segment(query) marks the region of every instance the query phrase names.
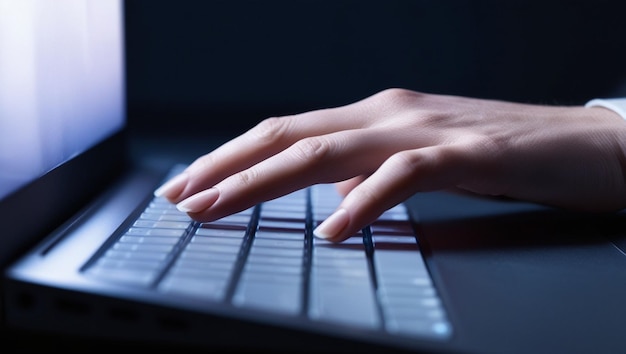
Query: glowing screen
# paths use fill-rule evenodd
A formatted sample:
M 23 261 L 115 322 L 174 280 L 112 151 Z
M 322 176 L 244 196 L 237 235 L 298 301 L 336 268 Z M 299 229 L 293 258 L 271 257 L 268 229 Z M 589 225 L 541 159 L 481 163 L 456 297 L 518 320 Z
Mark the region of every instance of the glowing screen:
M 122 127 L 125 119 L 124 99 L 122 6 L 120 1 L 80 0 L 0 0 L 0 199 L 70 158 L 80 153 Z

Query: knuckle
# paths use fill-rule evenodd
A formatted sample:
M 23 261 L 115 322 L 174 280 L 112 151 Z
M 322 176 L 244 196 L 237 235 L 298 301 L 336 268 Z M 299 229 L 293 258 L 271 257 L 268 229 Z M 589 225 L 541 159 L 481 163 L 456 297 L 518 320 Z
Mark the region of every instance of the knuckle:
M 400 88 L 390 88 L 382 91 L 376 95 L 375 94 L 376 99 L 386 102 L 392 102 L 397 103 L 404 104 L 410 101 L 413 101 L 422 97 L 426 94 L 406 89 Z
M 239 186 L 238 188 L 244 189 L 248 187 L 253 185 L 256 180 L 258 180 L 259 175 L 257 171 L 251 168 L 250 169 L 244 170 L 232 176 L 234 180 L 235 185 Z
M 443 134 L 449 129 L 467 125 L 459 119 L 467 120 L 467 116 L 462 116 L 456 113 L 454 108 L 447 105 L 443 105 L 442 99 L 436 95 L 399 88 L 392 88 L 382 91 L 374 97 L 375 102 L 378 106 L 387 107 L 389 111 L 404 115 L 411 117 L 410 121 L 424 128 L 432 129 L 432 131 Z M 387 124 L 387 121 L 383 121 L 379 124 Z
M 264 145 L 271 145 L 282 140 L 289 130 L 291 123 L 291 117 L 271 117 L 263 120 L 254 127 L 251 131 L 251 133 L 256 141 Z
M 444 156 L 442 156 L 445 152 L 438 148 L 437 151 L 431 151 L 430 153 L 426 154 L 418 150 L 409 150 L 397 152 L 389 157 L 386 162 L 389 171 L 391 171 L 398 177 L 410 180 L 419 180 L 422 176 L 435 168 Z
M 425 108 L 429 106 L 428 101 L 428 94 L 418 92 L 400 88 L 391 88 L 382 91 L 370 98 L 368 104 L 372 111 L 378 114 L 374 116 L 401 117 L 413 117 L 404 121 L 411 123 L 416 120 L 420 121 L 423 118 L 424 114 L 429 115 L 432 111 Z M 378 126 L 385 126 L 392 125 L 399 120 L 396 119 L 374 119 L 372 124 Z
M 418 166 L 424 162 L 424 156 L 417 151 L 413 150 L 406 150 L 404 151 L 396 152 L 388 158 L 387 162 L 393 167 L 397 169 L 404 169 L 415 170 Z
M 328 139 L 319 135 L 318 137 L 312 137 L 303 139 L 295 143 L 292 147 L 292 151 L 296 157 L 303 161 L 308 161 L 315 163 L 325 160 L 330 154 L 333 149 L 333 143 Z

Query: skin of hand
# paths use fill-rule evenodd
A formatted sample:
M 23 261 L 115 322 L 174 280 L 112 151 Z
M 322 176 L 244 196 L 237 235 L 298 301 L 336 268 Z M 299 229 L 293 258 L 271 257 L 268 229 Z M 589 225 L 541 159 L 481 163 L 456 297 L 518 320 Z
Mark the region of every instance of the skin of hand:
M 484 195 L 509 197 L 578 211 L 609 212 L 626 207 L 626 122 L 617 114 L 607 109 L 576 106 L 547 106 L 424 93 L 401 89 L 388 89 L 360 101 L 344 106 L 267 119 L 246 132 L 196 160 L 182 173 L 169 181 L 156 191 L 156 195 L 165 197 L 198 221 L 211 221 L 316 183 L 335 183 L 344 198 L 336 211 L 314 231 L 316 236 L 339 242 L 356 233 L 387 210 L 418 192 L 454 188 Z

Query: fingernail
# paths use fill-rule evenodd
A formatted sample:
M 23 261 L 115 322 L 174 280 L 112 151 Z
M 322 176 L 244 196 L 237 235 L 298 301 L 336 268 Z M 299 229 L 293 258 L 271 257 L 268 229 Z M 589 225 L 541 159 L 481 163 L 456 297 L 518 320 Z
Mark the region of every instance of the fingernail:
M 154 191 L 154 195 L 157 197 L 165 196 L 169 196 L 173 197 L 180 194 L 184 188 L 187 183 L 188 179 L 188 174 L 184 172 L 176 176 L 171 179 Z
M 194 195 L 178 203 L 176 206 L 177 209 L 182 212 L 199 212 L 208 208 L 216 202 L 219 196 L 219 191 L 215 188 L 210 188 Z
M 345 209 L 341 208 L 336 211 L 319 225 L 317 227 L 312 233 L 317 237 L 323 239 L 330 239 L 334 238 L 348 225 L 349 221 L 349 214 Z

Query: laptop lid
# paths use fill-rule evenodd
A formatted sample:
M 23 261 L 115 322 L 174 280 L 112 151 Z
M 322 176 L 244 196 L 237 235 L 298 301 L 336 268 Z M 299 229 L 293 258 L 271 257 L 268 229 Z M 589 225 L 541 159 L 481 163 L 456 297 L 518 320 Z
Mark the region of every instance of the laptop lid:
M 51 2 L 43 0 L 0 0 L 0 225 L 1 231 L 0 266 L 5 265 L 71 215 L 120 171 L 124 164 L 125 93 L 123 51 L 123 13 L 121 1 L 98 1 L 64 0 Z

